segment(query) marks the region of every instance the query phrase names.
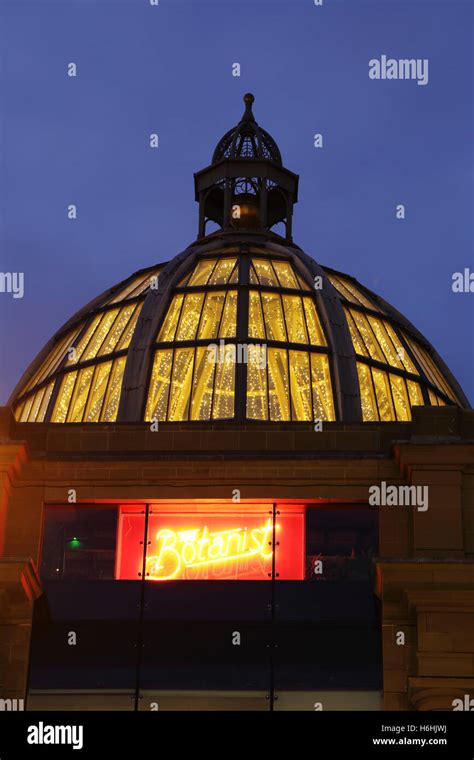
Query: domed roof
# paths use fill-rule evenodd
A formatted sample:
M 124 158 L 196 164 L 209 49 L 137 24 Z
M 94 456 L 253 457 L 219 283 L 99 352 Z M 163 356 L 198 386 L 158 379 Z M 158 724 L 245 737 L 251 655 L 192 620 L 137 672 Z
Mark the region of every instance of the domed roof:
M 212 164 L 224 159 L 253 158 L 270 160 L 279 165 L 283 164 L 279 148 L 272 136 L 256 123 L 252 110 L 252 105 L 255 100 L 253 94 L 248 93 L 244 96 L 245 110 L 240 122 L 223 136 L 217 145 L 212 158 Z
M 168 263 L 137 272 L 84 307 L 53 337 L 28 368 L 10 399 L 18 422 L 92 423 L 120 421 L 194 422 L 227 420 L 283 422 L 344 421 L 409 421 L 413 405 L 470 405 L 457 382 L 431 345 L 397 310 L 348 275 L 320 266 L 301 250 L 271 234 L 232 233 L 215 234 L 191 246 Z
M 291 228 L 292 208 L 297 199 L 298 177 L 283 167 L 279 149 L 271 136 L 257 125 L 252 112 L 253 94 L 244 95 L 246 109 L 240 123 L 220 140 L 213 157 L 213 165 L 195 174 L 196 198 L 200 204 L 198 241 L 167 263 L 140 271 L 86 305 L 51 339 L 24 374 L 10 398 L 17 421 L 54 423 L 255 421 L 284 422 L 345 421 L 350 422 L 409 421 L 413 406 L 454 404 L 469 407 L 469 403 L 448 368 L 423 336 L 397 310 L 349 276 L 321 266 L 292 243 Z M 220 230 L 205 236 L 206 219 L 220 224 Z M 286 240 L 271 231 L 281 220 L 286 226 Z

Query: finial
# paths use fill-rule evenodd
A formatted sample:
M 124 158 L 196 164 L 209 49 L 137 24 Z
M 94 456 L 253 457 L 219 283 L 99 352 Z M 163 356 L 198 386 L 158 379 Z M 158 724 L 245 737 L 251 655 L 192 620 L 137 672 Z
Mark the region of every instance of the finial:
M 252 93 L 246 93 L 243 98 L 245 105 L 245 111 L 241 120 L 242 121 L 255 121 L 254 116 L 252 110 L 252 105 L 256 99 Z

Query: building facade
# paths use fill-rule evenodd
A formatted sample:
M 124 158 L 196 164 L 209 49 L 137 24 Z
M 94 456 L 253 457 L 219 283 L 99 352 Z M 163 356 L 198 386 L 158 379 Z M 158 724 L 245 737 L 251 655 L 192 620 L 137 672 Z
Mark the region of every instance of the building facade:
M 0 696 L 6 700 L 26 700 L 27 709 L 449 710 L 474 689 L 474 416 L 462 389 L 437 352 L 401 313 L 352 277 L 316 263 L 293 242 L 292 219 L 299 177 L 285 168 L 276 141 L 255 122 L 249 93 L 241 121 L 218 142 L 210 166 L 194 175 L 199 214 L 197 241 L 169 262 L 141 270 L 91 301 L 60 329 L 26 371 L 1 414 L 0 589 Z

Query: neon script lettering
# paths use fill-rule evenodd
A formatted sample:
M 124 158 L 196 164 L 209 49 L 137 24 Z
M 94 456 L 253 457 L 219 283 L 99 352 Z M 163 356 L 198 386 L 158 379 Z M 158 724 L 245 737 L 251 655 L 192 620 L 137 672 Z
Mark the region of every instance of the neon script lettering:
M 155 555 L 147 557 L 146 564 L 147 578 L 153 580 L 169 580 L 181 577 L 188 568 L 207 567 L 223 562 L 254 557 L 259 557 L 265 560 L 270 559 L 272 555 L 271 537 L 272 531 L 272 522 L 270 518 L 263 526 L 249 530 L 245 526 L 211 532 L 207 526 L 180 531 L 163 528 L 156 534 L 157 550 Z

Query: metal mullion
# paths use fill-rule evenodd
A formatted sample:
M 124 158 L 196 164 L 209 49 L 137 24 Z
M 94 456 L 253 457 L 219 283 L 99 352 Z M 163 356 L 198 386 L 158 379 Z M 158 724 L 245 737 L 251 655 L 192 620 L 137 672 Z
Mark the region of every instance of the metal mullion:
M 199 422 L 202 420 L 194 420 L 191 418 L 193 399 L 194 401 L 195 379 L 195 374 L 197 370 L 197 346 L 195 346 L 194 351 L 194 355 L 193 374 L 191 383 L 191 387 L 190 404 L 189 413 L 188 417 L 190 422 Z
M 411 362 L 418 368 L 419 377 L 417 377 L 411 373 L 406 369 L 402 360 L 401 360 L 406 374 L 404 375 L 405 381 L 409 379 L 416 383 L 420 388 L 424 402 L 428 405 L 431 405 L 427 388 L 427 384 L 435 387 L 428 378 L 426 373 L 423 368 L 416 355 L 406 340 L 400 327 L 391 321 L 389 323 L 399 339 L 402 346 L 405 350 L 410 358 Z M 408 397 L 410 401 L 410 408 L 411 406 L 411 402 L 409 392 Z M 444 393 L 445 398 L 450 398 L 445 395 Z M 452 399 L 449 399 L 452 405 Z
M 206 311 L 207 305 L 207 293 L 204 293 L 204 296 L 196 329 L 194 337 L 194 341 L 198 340 L 199 333 L 204 313 Z M 183 302 L 184 304 L 184 300 L 183 298 Z
M 52 391 L 48 402 L 44 411 L 43 422 L 49 421 L 52 411 L 54 407 L 52 403 L 55 389 L 56 385 L 56 378 L 49 381 L 53 383 Z M 45 386 L 45 392 L 47 387 Z
M 119 288 L 117 292 L 107 301 L 107 305 L 116 306 L 119 304 L 123 304 L 129 297 L 133 298 L 136 290 L 143 285 L 149 274 L 142 274 L 135 277 L 131 277 L 129 283 L 122 288 Z M 134 280 L 138 280 L 139 281 L 134 284 Z M 125 293 L 121 295 L 121 291 L 125 291 Z
M 237 256 L 235 261 L 234 266 L 225 284 L 227 286 L 231 288 L 234 286 L 236 287 L 239 283 L 239 271 L 237 271 L 237 280 L 236 284 L 231 282 L 233 276 L 236 269 L 239 270 L 239 260 Z
M 88 324 L 85 331 L 81 334 L 76 337 L 76 343 L 80 342 L 81 339 L 86 335 L 87 331 L 92 324 L 95 318 L 99 317 L 95 328 L 89 338 L 83 349 L 80 357 L 76 361 L 76 365 L 80 363 L 82 357 L 86 352 L 88 347 L 91 343 L 100 326 L 102 320 L 105 312 L 97 312 L 92 315 L 91 321 Z M 116 306 L 112 308 L 117 308 Z
M 194 374 L 196 370 L 196 362 L 197 348 L 195 345 L 193 348 L 193 358 L 192 360 L 193 364 L 192 366 L 191 381 L 188 410 L 187 415 L 187 421 L 191 421 L 191 410 L 193 397 L 194 381 Z M 170 388 L 171 391 L 171 385 Z
M 365 305 L 363 302 L 360 298 L 358 294 L 352 292 L 343 282 L 339 280 L 339 284 L 348 292 L 354 304 L 365 308 L 369 308 L 366 303 Z
M 270 600 L 271 614 L 270 625 L 271 637 L 270 641 L 269 682 L 269 691 L 270 711 L 274 711 L 275 693 L 275 662 L 274 651 L 276 647 L 275 637 L 276 623 L 275 609 L 276 603 L 276 589 L 275 585 L 276 579 L 276 516 L 276 503 L 272 503 L 272 558 L 271 581 L 271 593 Z
M 153 348 L 157 350 L 173 348 L 187 348 L 196 346 L 200 347 L 209 345 L 210 341 L 209 339 L 201 339 L 196 340 L 176 341 L 159 342 L 161 343 L 154 344 Z M 226 343 L 236 343 L 237 341 L 235 337 L 227 339 Z M 251 339 L 254 343 L 256 339 Z
M 185 421 L 189 421 L 191 405 L 193 385 L 194 373 L 195 365 L 196 347 L 194 346 L 188 347 L 193 349 L 192 353 L 192 357 L 191 382 L 188 411 L 187 416 Z M 170 391 L 168 395 L 168 400 L 169 402 L 171 391 L 172 370 L 171 370 L 170 381 Z M 170 369 L 173 370 L 173 367 Z M 177 422 L 180 420 L 176 420 Z
M 78 382 L 79 378 L 79 373 L 80 369 L 76 370 L 76 375 L 74 383 L 70 397 L 68 406 L 67 411 L 65 417 L 65 423 L 69 422 L 68 421 L 69 412 L 72 411 L 71 407 L 74 397 L 76 386 Z
M 128 297 L 122 301 L 115 302 L 115 305 L 119 305 L 119 304 L 123 306 L 127 305 L 129 301 L 133 301 L 134 298 L 144 295 L 149 287 L 149 284 L 144 285 L 145 282 L 151 278 L 147 276 L 139 285 L 137 285 Z M 141 291 L 140 288 L 144 288 Z M 138 290 L 140 292 L 135 292 Z
M 358 283 L 354 283 L 349 275 L 345 275 L 335 275 L 340 285 L 349 293 L 351 297 L 356 299 L 356 304 L 361 306 L 372 310 L 371 307 L 364 304 L 361 298 L 365 298 L 369 304 L 373 301 L 373 297 L 367 294 L 363 285 Z M 352 293 L 351 289 L 343 281 L 344 279 L 353 287 L 356 293 Z M 378 313 L 381 313 L 380 308 Z
M 387 319 L 388 315 L 382 311 L 377 311 L 366 306 L 362 304 L 351 301 L 346 298 L 339 293 L 341 300 L 345 302 L 350 308 L 353 308 L 362 313 L 366 315 L 369 314 L 369 315 L 379 319 Z
M 351 314 L 351 317 L 356 330 L 361 340 L 362 344 L 365 348 L 367 352 L 368 356 L 367 358 L 368 358 L 375 361 L 380 361 L 376 359 L 374 359 L 371 355 L 370 348 L 369 348 L 355 319 L 353 319 Z M 379 344 L 374 335 L 374 339 L 377 345 Z M 385 357 L 383 350 L 382 351 L 382 355 Z M 369 328 L 370 330 L 370 326 L 369 324 Z M 366 314 L 363 315 L 366 316 Z
M 293 394 L 291 390 L 291 374 L 290 353 L 290 349 L 285 347 L 286 355 L 286 362 L 288 366 L 288 396 L 290 404 L 290 421 L 294 423 L 293 416 Z
M 306 352 L 309 370 L 309 380 L 311 403 L 311 420 L 314 424 L 315 405 L 314 400 L 314 393 L 312 373 L 312 367 L 311 354 L 308 352 Z M 330 377 L 331 386 L 330 391 L 333 398 L 333 405 L 335 408 L 332 386 L 332 381 Z
M 209 282 L 220 261 L 220 258 L 216 258 L 215 261 L 214 265 L 207 278 L 205 285 L 208 285 Z
M 348 325 L 349 327 L 349 319 L 353 327 L 359 337 L 360 343 L 365 349 L 367 353 L 367 357 L 363 357 L 371 359 L 369 350 L 361 333 L 355 320 L 349 310 L 347 314 L 345 314 Z M 356 352 L 355 346 L 353 346 L 355 352 L 357 356 L 362 356 Z M 353 343 L 352 336 L 351 337 L 351 343 Z M 350 328 L 349 331 L 350 333 Z
M 113 350 L 115 352 L 115 348 L 119 345 L 122 340 L 134 317 L 137 312 L 138 308 L 138 303 L 136 303 L 118 339 Z M 133 338 L 133 334 L 132 332 L 132 336 Z
M 421 357 L 419 361 L 423 368 L 424 375 L 428 380 L 431 383 L 436 387 L 438 387 L 436 374 L 429 365 L 422 353 L 420 352 Z M 422 362 L 422 361 L 426 361 L 426 367 Z
M 260 279 L 251 259 L 250 257 L 249 272 L 249 287 L 260 288 L 262 287 L 260 283 Z M 257 281 L 256 283 L 251 283 L 250 280 L 250 275 L 252 271 Z
M 115 348 L 119 345 L 123 338 L 128 328 L 136 313 L 138 308 L 138 304 L 136 304 L 127 321 L 117 341 L 113 350 L 113 352 L 115 352 Z M 133 338 L 133 334 L 132 332 L 132 336 Z M 128 348 L 124 350 L 128 350 Z M 118 350 L 122 350 L 124 349 L 120 349 Z
M 267 342 L 269 346 L 277 348 L 288 348 L 295 351 L 308 351 L 312 353 L 324 354 L 330 356 L 333 352 L 326 346 L 315 346 L 287 341 L 279 341 L 263 338 Z M 255 344 L 261 343 L 262 339 L 251 337 L 249 337 L 247 342 Z M 386 365 L 377 362 L 384 368 Z M 368 357 L 361 357 L 365 359 Z
M 180 284 L 184 279 L 184 284 L 180 285 L 179 283 L 174 289 L 175 292 L 179 292 L 181 289 L 185 289 L 191 277 L 193 271 L 191 268 L 180 280 Z
M 308 339 L 306 345 L 310 345 L 310 333 L 306 316 L 306 313 L 303 296 L 299 295 L 300 302 L 303 315 L 304 324 L 305 324 L 307 339 Z M 313 301 L 314 307 L 315 305 L 315 310 L 319 321 L 319 317 L 316 303 Z M 323 334 L 326 340 L 326 337 L 323 332 Z
M 71 347 L 75 349 L 76 344 L 81 341 L 97 315 L 97 311 L 93 314 L 85 319 L 81 330 L 80 328 L 73 341 L 73 345 L 67 349 L 62 360 L 57 367 L 54 374 L 58 375 L 63 369 L 69 370 L 71 367 L 78 366 L 80 359 L 75 362 L 77 363 L 67 366 L 65 363 L 68 356 L 68 352 Z M 100 319 L 91 336 L 82 353 L 84 353 L 85 349 L 95 333 L 100 323 Z
M 49 378 L 50 380 L 58 377 L 62 377 L 66 374 L 72 371 L 76 371 L 98 364 L 113 360 L 127 355 L 129 349 L 121 349 L 121 350 L 110 354 L 106 354 L 100 357 L 97 356 L 62 369 L 57 371 L 54 376 Z M 49 381 L 43 381 L 43 384 L 47 384 Z
M 420 344 L 418 347 L 421 355 L 434 378 L 434 385 L 438 388 L 437 393 L 442 393 L 450 399 L 451 403 L 456 403 L 457 398 L 454 391 L 438 366 L 434 358 L 431 354 L 431 347 L 425 347 Z M 445 387 L 454 397 L 454 402 L 449 393 L 446 392 Z M 427 352 L 427 357 L 423 357 L 423 351 Z M 433 367 L 429 365 L 431 360 Z M 414 342 L 416 346 L 416 340 L 413 338 Z M 428 378 L 428 374 L 426 371 L 425 374 Z
M 406 378 L 402 378 L 405 391 L 408 402 L 409 409 L 411 414 L 412 409 L 412 405 L 410 393 L 408 387 Z
M 170 370 L 169 381 L 169 385 L 167 401 L 166 410 L 165 421 L 168 421 L 170 401 L 171 399 L 173 384 L 173 375 L 175 360 L 176 353 L 176 349 L 172 349 L 172 362 Z
M 25 403 L 22 408 L 21 413 L 19 416 L 19 420 L 17 421 L 21 422 L 21 417 L 27 408 L 27 412 L 23 421 L 23 423 L 28 422 L 28 418 L 30 414 L 33 407 L 34 401 L 34 393 Z
M 110 381 L 113 373 L 114 366 L 114 362 L 112 359 L 110 370 L 108 374 L 106 385 L 102 399 L 102 402 L 98 414 L 97 421 L 100 422 L 102 413 L 107 396 Z M 91 379 L 91 383 L 88 395 L 84 409 L 83 418 L 87 408 L 92 390 L 93 385 L 99 364 L 104 364 L 108 362 L 99 362 L 96 363 L 93 375 Z
M 385 357 L 387 366 L 391 366 L 390 361 L 387 357 L 384 350 L 382 345 L 377 338 L 373 329 L 367 317 L 367 315 L 365 315 L 366 317 L 366 321 L 369 329 L 371 333 L 376 345 L 379 346 L 383 356 Z M 369 353 L 370 356 L 370 351 L 367 347 L 367 349 Z
M 228 248 L 236 247 L 234 243 L 229 246 L 224 247 L 212 252 L 197 254 L 196 262 L 215 259 L 217 257 L 218 261 L 227 258 L 238 258 L 238 251 L 230 252 Z
M 224 290 L 224 299 L 221 310 L 217 332 L 215 340 L 219 340 L 220 339 L 219 335 L 226 304 L 227 299 L 229 290 Z M 217 367 L 216 362 L 214 368 L 213 384 L 211 404 L 210 420 L 214 420 L 213 416 L 215 396 L 215 390 L 217 371 Z M 225 340 L 224 342 L 224 350 L 225 348 Z M 225 349 L 224 354 L 225 356 Z M 236 330 L 237 333 L 237 327 Z
M 262 321 L 264 333 L 263 339 L 268 343 L 268 334 L 265 321 L 265 313 L 261 293 L 258 289 L 254 291 L 252 288 L 252 291 L 257 293 L 259 301 L 260 314 Z M 259 339 L 250 338 L 250 336 L 248 337 L 248 341 L 259 340 Z M 250 302 L 250 288 L 249 290 L 249 304 Z
M 119 318 L 123 307 L 118 307 L 118 312 L 115 318 L 110 326 L 108 331 L 106 335 L 104 337 L 94 357 L 92 358 L 96 358 L 100 355 L 100 351 L 106 340 L 111 331 L 113 330 L 114 326 Z M 121 335 L 117 341 L 116 345 L 120 339 Z M 98 328 L 100 327 L 100 323 L 99 321 Z M 105 316 L 103 315 L 102 319 Z
M 145 280 L 147 274 L 141 273 L 142 274 L 136 273 L 128 277 L 126 281 L 114 289 L 112 294 L 110 295 L 105 303 L 108 304 L 115 305 L 126 300 L 129 295 Z
M 249 275 L 251 263 L 251 259 L 246 246 L 241 245 L 239 251 L 239 280 L 237 310 L 236 344 L 243 343 L 248 343 L 249 334 L 249 295 L 250 291 L 249 282 Z M 247 418 L 247 401 L 248 367 L 245 363 L 236 363 L 235 371 L 234 416 L 235 419 L 245 421 Z
M 393 411 L 394 411 L 395 421 L 398 421 L 397 412 L 394 398 L 393 393 L 390 377 L 390 371 L 386 370 L 387 380 L 389 387 L 390 391 L 390 395 L 392 399 Z
M 293 260 L 291 256 L 287 255 L 282 255 L 276 252 L 269 253 L 268 251 L 249 251 L 251 257 L 262 259 L 266 259 L 271 261 L 272 259 L 276 259 L 280 261 L 286 261 L 292 264 Z
M 287 325 L 285 309 L 283 299 L 281 294 L 279 294 L 282 312 L 284 321 L 286 337 L 286 343 L 288 344 L 290 343 L 289 338 L 289 333 Z
M 267 359 L 266 365 L 264 369 L 266 386 L 267 408 L 267 412 L 266 421 L 270 421 L 270 399 L 269 384 L 270 374 L 268 356 Z M 268 353 L 269 348 L 266 343 L 266 349 Z
M 252 132 L 249 136 L 251 141 L 254 152 L 254 156 L 257 157 L 258 155 L 258 147 L 257 143 L 255 139 L 255 134 Z
M 214 362 L 214 371 L 213 375 L 212 392 L 211 398 L 210 413 L 209 420 L 212 421 L 213 419 L 214 404 L 215 394 L 216 379 L 217 373 L 217 362 Z
M 81 424 L 84 420 L 85 414 L 92 390 L 94 386 L 94 380 L 96 376 L 98 366 L 103 362 L 99 362 L 101 363 L 95 365 L 91 378 L 86 400 L 83 409 L 81 419 Z M 112 366 L 111 371 L 112 373 Z M 113 362 L 112 365 L 113 367 Z
M 176 327 L 173 334 L 173 342 L 175 342 L 179 329 L 184 306 L 186 299 L 186 295 L 184 295 L 180 306 L 178 318 L 176 322 Z M 171 297 L 166 309 L 166 315 L 164 312 L 162 321 L 157 330 L 157 336 L 159 333 L 159 331 L 163 325 L 167 315 L 172 302 L 172 297 Z M 155 345 L 157 344 L 157 340 L 155 338 Z
M 358 305 L 362 305 L 359 300 L 353 301 L 355 297 L 345 285 L 339 278 L 335 276 L 336 281 L 338 285 L 333 285 L 338 292 L 340 297 L 344 298 L 347 301 L 351 303 L 355 303 Z
M 220 331 L 227 301 L 229 290 L 225 290 L 224 293 L 224 298 L 223 302 L 219 319 L 219 323 L 217 329 L 217 334 L 215 339 L 218 340 L 220 339 Z M 236 330 L 237 332 L 237 327 Z
M 372 386 L 374 398 L 375 403 L 379 422 L 382 421 L 381 418 L 379 404 L 375 386 L 372 373 L 372 367 L 368 366 L 370 378 Z
M 275 269 L 273 265 L 272 259 L 269 259 L 268 262 L 274 275 L 275 279 L 278 284 L 278 285 L 280 288 L 282 287 L 281 282 Z
M 383 319 L 380 319 L 381 326 L 383 331 L 384 332 L 389 343 L 392 347 L 394 351 L 394 353 L 398 358 L 401 364 L 403 369 L 405 369 L 405 366 L 402 359 L 398 356 L 398 352 L 396 347 L 393 342 L 389 333 L 386 327 Z
M 54 383 L 52 393 L 49 401 L 48 406 L 45 412 L 45 421 L 51 422 L 51 416 L 53 412 L 59 393 L 60 387 L 62 382 L 62 378 L 59 380 L 58 375 L 54 375 L 51 381 Z
M 102 399 L 102 403 L 98 415 L 98 420 L 100 423 L 102 413 L 104 409 L 104 405 L 106 401 L 109 388 L 114 369 L 115 359 L 110 360 L 111 365 L 109 373 L 107 379 L 106 385 Z M 97 362 L 96 367 L 100 364 L 108 362 Z M 95 372 L 94 375 L 95 377 Z
M 285 287 L 280 285 L 276 286 L 256 284 L 252 284 L 251 287 L 255 288 L 255 287 L 259 288 L 263 291 L 270 292 L 287 295 L 311 296 L 311 291 L 302 289 L 301 287 L 297 288 L 293 288 Z
M 316 346 L 285 341 L 277 341 L 272 339 L 251 337 L 249 336 L 245 342 L 249 344 L 259 344 L 263 341 L 272 347 L 279 348 L 289 348 L 296 351 L 308 351 L 311 353 L 324 354 L 330 356 L 333 352 L 326 346 Z M 154 349 L 184 348 L 209 345 L 209 339 L 200 339 L 196 340 L 176 341 L 161 342 L 153 345 Z M 373 363 L 377 368 L 386 369 L 388 365 L 358 354 L 355 355 L 370 363 Z M 409 379 L 413 379 L 419 382 L 420 378 L 405 371 L 393 367 L 393 371 L 399 374 L 407 375 Z M 235 336 L 224 340 L 228 344 L 232 344 L 240 342 Z M 122 350 L 118 353 L 113 355 L 114 357 L 126 353 L 126 350 Z M 88 364 L 94 363 L 91 359 Z
M 397 414 L 392 391 L 390 379 L 390 373 L 387 367 L 385 367 L 382 369 L 377 367 L 374 369 L 379 369 L 379 371 L 384 372 L 387 376 L 387 380 L 389 388 L 390 393 L 390 397 L 392 401 L 392 405 L 394 413 L 395 419 L 394 421 L 398 421 L 397 418 Z M 370 371 L 372 378 L 372 367 Z M 378 400 L 376 395 L 377 405 L 378 407 Z M 373 381 L 374 388 L 375 390 L 375 384 Z M 379 419 L 380 417 L 380 410 L 379 412 Z
M 457 406 L 457 404 L 449 397 L 443 392 L 440 392 L 439 390 L 435 393 L 438 397 L 443 399 L 446 403 L 446 405 L 453 406 Z
M 103 364 L 100 362 L 95 365 L 89 365 L 86 367 L 81 367 L 77 370 L 77 374 L 76 383 L 79 378 L 80 371 L 83 369 L 86 369 L 93 366 L 93 370 L 87 395 L 86 401 L 83 408 L 81 416 L 80 423 L 82 423 L 89 399 L 93 386 L 94 379 L 97 369 L 98 364 Z M 71 399 L 71 403 L 74 395 L 74 390 Z M 112 367 L 111 370 L 112 373 Z
M 26 393 L 19 397 L 15 401 L 15 405 L 19 405 L 24 402 L 28 400 L 31 395 L 33 395 L 44 387 L 46 387 L 56 376 L 50 377 L 37 385 L 36 385 Z
M 440 391 L 437 386 L 435 386 L 432 382 L 423 380 L 422 383 L 419 383 L 423 390 L 424 386 L 428 387 L 438 396 L 443 398 L 443 400 L 447 401 L 450 406 L 457 406 L 450 397 L 446 395 L 445 391 Z M 432 406 L 431 405 L 428 395 L 428 405 Z
M 406 378 L 414 381 L 420 383 L 420 379 L 418 376 L 403 369 L 396 368 L 374 359 L 370 357 L 366 357 L 359 354 L 356 354 L 357 359 L 363 361 L 373 367 L 380 370 L 389 372 Z
M 143 552 L 142 567 L 140 589 L 139 614 L 137 624 L 138 641 L 136 643 L 137 652 L 135 676 L 134 712 L 138 711 L 140 697 L 141 675 L 141 670 L 143 662 L 143 650 L 144 644 L 143 640 L 145 616 L 145 597 L 146 565 L 148 541 L 149 517 L 149 504 L 147 503 L 145 507 L 145 518 L 143 542 Z
M 144 283 L 151 279 L 151 277 L 155 276 L 159 278 L 159 270 L 157 274 L 155 270 L 151 270 L 148 274 L 147 272 L 145 276 L 142 280 L 141 283 L 134 288 L 128 298 L 124 299 L 124 300 L 128 301 L 133 299 L 146 293 L 147 287 L 149 288 L 150 286 L 149 284 L 143 287 Z M 134 292 L 140 288 L 144 288 L 138 293 Z
M 270 391 L 269 392 L 270 373 L 268 357 L 267 355 L 267 359 L 265 370 L 266 391 L 267 401 L 267 413 L 266 420 L 269 421 L 271 420 Z M 261 315 L 264 332 L 264 337 L 266 349 L 268 355 L 269 349 L 269 344 L 266 326 L 264 316 L 264 312 L 262 299 L 260 290 L 254 291 L 257 293 L 259 301 L 260 315 Z
M 93 313 L 93 317 L 99 314 L 102 314 L 108 311 L 118 308 L 120 309 L 135 302 L 139 302 L 141 300 L 145 300 L 146 297 L 143 292 L 135 296 L 126 298 L 119 301 L 106 303 L 99 306 L 95 308 Z
M 38 387 L 44 380 L 53 375 L 62 362 L 62 359 L 57 360 L 61 353 L 59 350 L 55 354 L 55 350 L 60 348 L 67 335 L 68 330 L 65 335 L 58 339 L 56 345 L 42 363 L 35 374 L 34 377 L 38 376 L 39 382 L 34 382 L 33 388 Z M 63 343 L 62 350 L 66 349 L 65 352 L 65 356 L 67 353 L 67 343 Z M 56 363 L 56 370 L 54 367 Z
M 334 352 L 328 348 L 326 354 L 328 361 L 328 365 L 330 384 L 330 389 L 332 398 L 335 421 L 341 421 L 342 419 L 336 397 L 336 392 L 335 390 L 337 386 L 334 362 Z M 312 348 L 310 348 L 310 364 L 311 362 L 311 353 L 322 353 L 324 352 L 319 352 Z

